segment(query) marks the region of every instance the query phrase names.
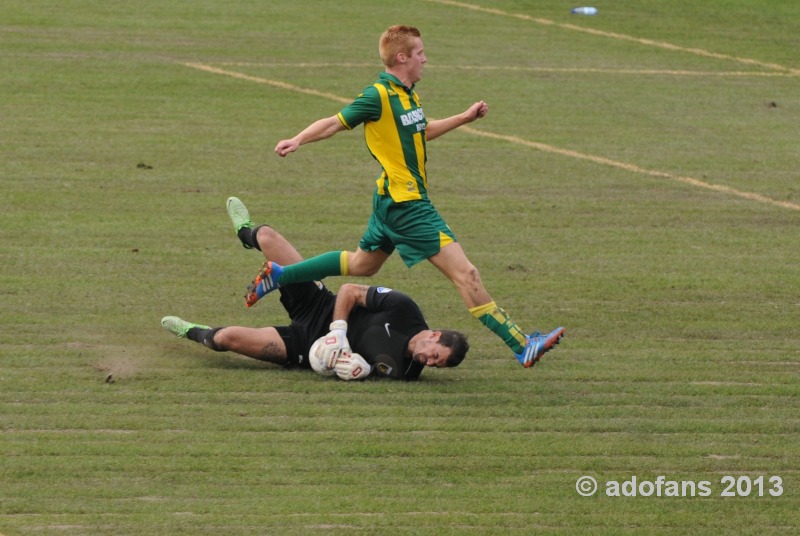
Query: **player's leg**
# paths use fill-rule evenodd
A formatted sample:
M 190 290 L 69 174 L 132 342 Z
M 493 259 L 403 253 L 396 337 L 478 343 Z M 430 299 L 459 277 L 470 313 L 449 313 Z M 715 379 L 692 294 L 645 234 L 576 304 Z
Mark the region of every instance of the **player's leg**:
M 281 365 L 286 365 L 287 351 L 286 344 L 276 328 L 272 327 L 260 328 L 250 328 L 235 326 L 214 328 L 204 325 L 191 323 L 174 316 L 167 316 L 162 319 L 161 323 L 164 328 L 180 338 L 186 338 L 219 352 L 230 351 L 248 357 Z
M 354 251 L 333 251 L 307 259 L 302 262 L 283 267 L 283 272 L 278 281 L 280 285 L 309 281 L 320 280 L 330 276 L 371 276 L 377 273 L 392 253 L 394 247 L 383 232 L 380 221 L 373 214 L 368 222 L 367 227 L 359 243 L 359 247 Z
M 498 335 L 515 354 L 521 352 L 526 342 L 525 334 L 503 309 L 497 306 L 483 285 L 479 272 L 475 266 L 469 261 L 460 244 L 456 242 L 452 242 L 444 247 L 435 255 L 429 258 L 431 263 L 453 282 L 472 315 L 493 332 Z
M 359 247 L 354 251 L 332 251 L 289 266 L 283 266 L 283 271 L 278 281 L 279 285 L 318 280 L 331 276 L 372 276 L 378 272 L 394 250 L 394 246 L 384 233 L 381 221 L 373 214 L 368 222 L 367 227 L 359 243 Z
M 468 308 L 472 308 L 486 304 L 492 301 L 481 280 L 479 272 L 466 256 L 459 242 L 451 242 L 427 259 L 449 279 L 454 283 Z
M 281 365 L 286 365 L 287 352 L 286 345 L 275 327 L 254 328 L 235 326 L 230 326 L 218 330 L 214 335 L 213 341 L 217 348 L 223 351 L 229 351 L 252 358 Z
M 283 236 L 268 225 L 255 226 L 248 210 L 241 200 L 235 197 L 230 197 L 227 201 L 227 211 L 238 237 L 245 248 L 261 250 L 267 260 L 262 267 L 254 280 L 248 288 L 245 298 L 248 307 L 254 304 L 258 299 L 278 286 L 278 280 L 282 272 L 281 265 L 297 263 L 303 260 L 298 251 Z
M 265 263 L 247 290 L 246 303 L 250 307 L 260 298 L 278 288 L 290 284 L 320 280 L 332 276 L 371 276 L 378 272 L 395 249 L 382 230 L 381 224 L 373 214 L 359 244 L 359 248 L 352 252 L 344 251 L 332 251 L 302 261 L 286 265 L 270 260 Z
M 266 259 L 274 261 L 281 265 L 288 265 L 301 262 L 304 258 L 285 237 L 273 228 L 267 225 L 261 225 L 255 229 L 256 243 Z
M 265 295 L 280 287 L 304 282 L 317 281 L 332 276 L 371 276 L 378 272 L 390 255 L 381 250 L 369 251 L 358 249 L 354 252 L 342 251 L 333 251 L 287 265 L 283 265 L 277 262 L 266 261 L 247 290 L 246 299 L 247 306 L 251 306 Z
M 347 252 L 347 271 L 344 275 L 370 277 L 378 273 L 390 256 L 390 254 L 380 249 L 369 251 L 359 248 L 354 252 Z
M 330 276 L 370 276 L 377 272 L 389 256 L 382 251 L 368 252 L 359 249 L 353 252 L 343 251 L 333 251 L 316 256 L 288 266 L 282 266 L 282 274 L 278 282 L 280 286 L 309 281 L 320 280 Z
M 426 258 L 449 279 L 453 282 L 471 313 L 499 337 L 516 353 L 525 347 L 525 335 L 501 308 L 497 307 L 483 285 L 478 271 L 469 261 L 451 229 L 432 205 L 428 203 L 409 202 L 396 207 L 385 215 L 385 231 L 397 246 L 400 256 L 409 268 Z
M 547 351 L 559 342 L 564 332 L 563 328 L 558 328 L 544 337 L 537 333 L 526 335 L 504 310 L 494 302 L 484 287 L 478 271 L 469 261 L 460 244 L 455 241 L 443 247 L 437 254 L 429 258 L 430 262 L 454 283 L 472 315 L 499 337 L 514 353 L 520 363 L 527 368 L 531 366 Z
M 241 200 L 235 197 L 230 197 L 227 201 L 227 211 L 239 238 L 245 248 L 250 249 L 254 248 L 262 251 L 265 258 L 282 265 L 293 264 L 303 260 L 302 256 L 286 238 L 268 225 L 254 225 L 249 212 Z

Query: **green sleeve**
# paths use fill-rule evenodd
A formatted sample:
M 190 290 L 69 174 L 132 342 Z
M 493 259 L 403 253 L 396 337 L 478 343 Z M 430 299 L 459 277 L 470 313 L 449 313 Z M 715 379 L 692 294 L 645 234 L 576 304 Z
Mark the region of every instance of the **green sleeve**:
M 353 102 L 341 110 L 338 115 L 341 122 L 348 129 L 352 129 L 365 122 L 379 120 L 381 113 L 381 99 L 377 89 L 373 86 L 369 86 L 355 98 Z

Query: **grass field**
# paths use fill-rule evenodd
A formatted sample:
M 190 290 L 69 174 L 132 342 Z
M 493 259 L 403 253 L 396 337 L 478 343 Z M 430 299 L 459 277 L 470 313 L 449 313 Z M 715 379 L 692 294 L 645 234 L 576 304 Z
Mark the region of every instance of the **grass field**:
M 0 535 L 347 534 L 797 534 L 800 529 L 800 141 L 800 3 L 793 0 L 597 0 L 597 17 L 571 16 L 572 3 L 553 0 L 413 0 L 404 3 L 303 1 L 3 0 L 0 20 Z M 406 291 L 418 300 L 431 324 L 468 331 L 473 349 L 457 370 L 427 370 L 416 384 L 373 381 L 351 384 L 214 352 L 167 334 L 158 323 L 168 313 L 215 325 L 266 325 L 286 322 L 276 298 L 245 310 L 242 291 L 260 264 L 258 255 L 239 246 L 224 210 L 227 196 L 240 196 L 257 220 L 278 227 L 306 256 L 356 245 L 368 218 L 376 170 L 359 133 L 344 133 L 280 160 L 272 147 L 319 117 L 332 115 L 378 75 L 377 36 L 394 23 L 414 24 L 422 30 L 429 62 L 419 89 L 428 117 L 446 117 L 483 98 L 491 108 L 486 118 L 429 144 L 431 197 L 456 233 L 494 298 L 527 330 L 567 327 L 562 345 L 531 370 L 522 369 L 503 345 L 468 314 L 453 287 L 428 264 L 407 270 L 396 255 L 371 281 Z M 708 484 L 691 496 L 647 495 L 658 480 Z M 581 497 L 575 483 L 585 475 L 597 479 L 598 493 Z M 637 497 L 613 496 L 615 484 L 637 478 Z

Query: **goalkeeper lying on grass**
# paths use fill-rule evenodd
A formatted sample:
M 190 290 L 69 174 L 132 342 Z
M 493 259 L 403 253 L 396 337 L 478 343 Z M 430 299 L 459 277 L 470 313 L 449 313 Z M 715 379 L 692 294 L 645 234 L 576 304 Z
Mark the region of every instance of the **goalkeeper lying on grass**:
M 228 351 L 291 368 L 310 368 L 323 375 L 335 375 L 346 380 L 362 379 L 368 376 L 383 376 L 397 379 L 417 380 L 425 366 L 450 367 L 459 365 L 469 348 L 465 335 L 454 330 L 430 330 L 417 304 L 405 294 L 385 287 L 344 284 L 336 296 L 320 283 L 310 282 L 280 286 L 280 301 L 292 320 L 289 326 L 254 328 L 234 326 L 214 328 L 188 322 L 174 316 L 164 317 L 161 322 L 163 327 L 179 337 L 190 339 L 217 351 Z M 266 258 L 287 265 L 301 261 L 302 257 L 284 237 L 268 225 L 254 228 L 247 210 L 237 198 L 228 200 L 228 211 L 237 232 L 246 227 L 252 231 L 255 242 Z

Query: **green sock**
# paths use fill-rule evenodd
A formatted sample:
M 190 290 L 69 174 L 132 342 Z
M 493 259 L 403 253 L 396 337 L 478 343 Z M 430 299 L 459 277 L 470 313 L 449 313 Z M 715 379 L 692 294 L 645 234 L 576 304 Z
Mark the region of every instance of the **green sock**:
M 518 326 L 507 314 L 503 309 L 499 307 L 493 301 L 487 304 L 469 309 L 472 315 L 477 319 L 485 326 L 501 338 L 506 345 L 516 354 L 520 353 L 524 348 L 526 341 L 525 335 Z
M 278 282 L 281 285 L 319 280 L 329 276 L 347 275 L 347 252 L 339 251 L 331 251 L 305 260 L 298 263 L 286 266 Z

